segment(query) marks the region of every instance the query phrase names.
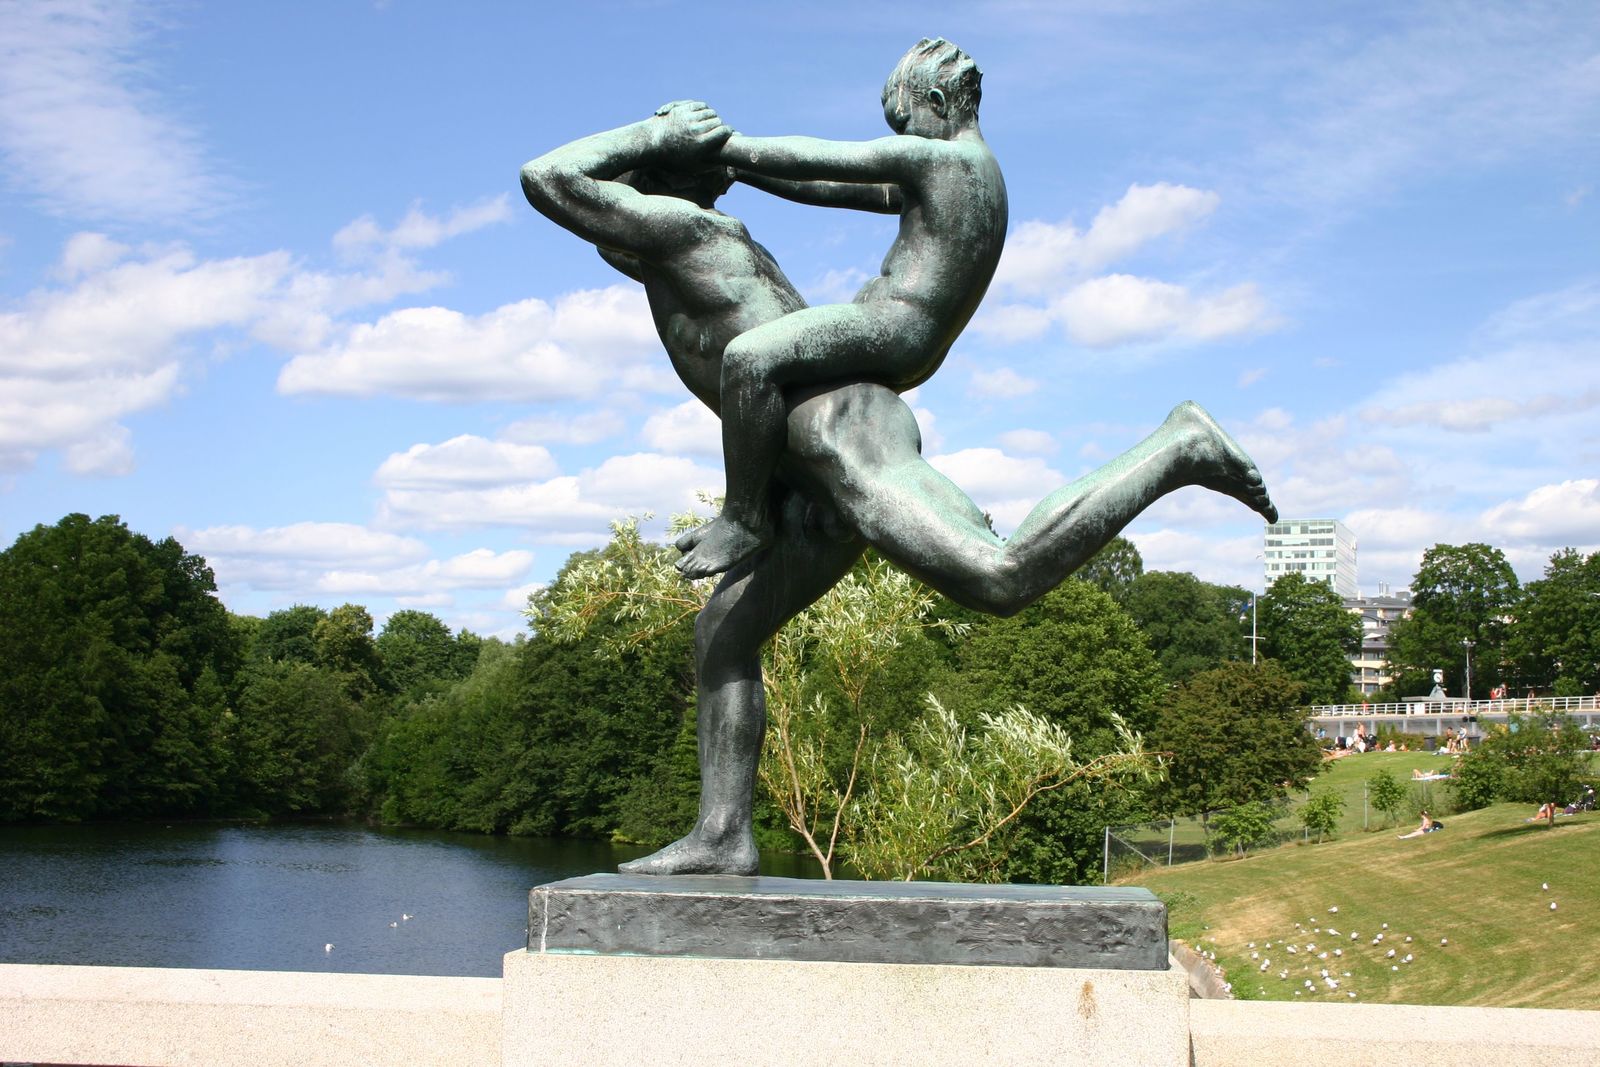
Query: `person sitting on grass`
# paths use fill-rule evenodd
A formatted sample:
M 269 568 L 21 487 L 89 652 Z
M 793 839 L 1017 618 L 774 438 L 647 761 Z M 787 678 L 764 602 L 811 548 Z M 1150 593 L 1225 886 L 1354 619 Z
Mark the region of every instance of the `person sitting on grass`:
M 1400 839 L 1412 838 L 1444 829 L 1444 824 L 1433 819 L 1427 810 L 1423 809 L 1420 814 L 1421 819 L 1419 827 L 1410 833 L 1398 835 Z

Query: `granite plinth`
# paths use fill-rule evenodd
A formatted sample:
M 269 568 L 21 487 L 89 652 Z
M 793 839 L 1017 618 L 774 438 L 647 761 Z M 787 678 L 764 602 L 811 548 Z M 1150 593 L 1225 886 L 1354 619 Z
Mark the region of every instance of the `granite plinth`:
M 805 880 L 767 877 L 691 876 L 660 877 L 596 874 L 548 884 L 531 890 L 528 947 L 534 953 L 577 953 L 858 963 L 963 965 L 1165 971 L 1168 966 L 1165 906 L 1147 889 L 1127 887 L 1081 887 Z

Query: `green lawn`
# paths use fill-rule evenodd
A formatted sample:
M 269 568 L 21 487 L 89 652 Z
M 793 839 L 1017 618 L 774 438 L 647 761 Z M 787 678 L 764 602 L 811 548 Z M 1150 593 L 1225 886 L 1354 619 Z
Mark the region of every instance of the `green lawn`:
M 1595 873 L 1600 850 L 1600 812 L 1563 817 L 1553 829 L 1528 824 L 1529 806 L 1502 804 L 1446 818 L 1446 830 L 1415 839 L 1399 840 L 1396 831 L 1346 832 L 1323 844 L 1285 846 L 1238 859 L 1144 870 L 1126 882 L 1148 886 L 1169 902 L 1172 935 L 1213 952 L 1239 997 L 1282 1000 L 1348 1001 L 1394 1003 L 1572 1008 L 1600 1007 L 1600 882 Z M 1392 772 L 1405 774 L 1420 755 L 1395 753 L 1346 758 L 1328 767 L 1318 784 L 1355 790 L 1355 827 L 1359 827 L 1360 782 L 1387 759 Z M 1321 979 L 1324 968 L 1339 985 L 1335 991 Z
M 1321 772 L 1310 784 L 1311 792 L 1321 792 L 1331 787 L 1345 799 L 1345 806 L 1340 825 L 1340 832 L 1386 829 L 1390 824 L 1381 812 L 1363 809 L 1363 792 L 1366 781 L 1381 769 L 1386 769 L 1410 791 L 1409 802 L 1399 817 L 1406 822 L 1413 820 L 1413 812 L 1421 806 L 1440 807 L 1448 792 L 1447 781 L 1415 782 L 1412 778 L 1413 771 L 1449 773 L 1454 761 L 1451 756 L 1421 752 L 1376 752 L 1323 761 Z M 1298 794 L 1291 810 L 1297 812 L 1306 798 L 1306 794 Z M 1293 825 L 1299 825 L 1297 816 Z

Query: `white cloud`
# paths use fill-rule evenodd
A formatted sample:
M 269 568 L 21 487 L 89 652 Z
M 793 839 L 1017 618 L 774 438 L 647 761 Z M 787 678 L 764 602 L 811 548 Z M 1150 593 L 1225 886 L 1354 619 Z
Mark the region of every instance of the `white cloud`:
M 125 427 L 112 425 L 106 428 L 95 436 L 75 443 L 66 449 L 65 458 L 68 469 L 79 475 L 117 476 L 130 474 L 134 467 L 134 457 L 131 445 L 131 434 Z
M 386 526 L 431 529 L 507 526 L 518 528 L 536 540 L 604 540 L 609 522 L 626 515 L 667 514 L 695 507 L 699 491 L 722 490 L 722 472 L 682 457 L 640 453 L 609 458 L 594 468 L 572 475 L 480 488 L 441 485 L 416 488 L 387 487 L 380 506 L 381 523 Z
M 1152 185 L 1131 185 L 1119 202 L 1101 208 L 1087 232 L 1080 231 L 1069 221 L 1054 223 L 1032 220 L 1021 223 L 1009 237 L 994 279 L 998 287 L 1026 294 L 1041 295 L 1057 291 L 1064 279 L 1092 271 L 1131 255 L 1147 242 L 1193 225 L 1214 211 L 1220 201 L 1216 193 L 1163 182 Z
M 1186 571 L 1207 582 L 1260 589 L 1263 577 L 1260 562 L 1254 558 L 1262 549 L 1261 535 L 1257 531 L 1242 536 L 1216 538 L 1201 536 L 1190 531 L 1165 528 L 1147 530 L 1140 527 L 1123 532 L 1138 548 L 1146 571 Z
M 641 440 L 649 447 L 669 452 L 687 452 L 693 454 L 720 457 L 722 452 L 721 423 L 717 416 L 698 400 L 692 399 L 676 406 L 653 414 L 646 421 L 641 431 Z
M 939 429 L 937 416 L 931 409 L 913 405 L 912 412 L 918 426 L 920 441 L 920 452 L 924 455 L 941 450 L 944 444 L 944 437 Z M 902 395 L 902 399 L 910 406 L 914 390 Z
M 1001 445 L 1009 451 L 1032 455 L 1053 455 L 1060 447 L 1054 436 L 1044 431 L 1029 429 L 1016 429 L 1001 433 L 998 439 Z
M 1556 484 L 1537 487 L 1518 500 L 1508 501 L 1488 509 L 1481 520 L 1493 543 L 1518 542 L 1546 546 L 1552 550 L 1563 545 L 1590 547 L 1600 545 L 1600 480 L 1590 478 L 1569 480 Z
M 993 370 L 973 370 L 970 379 L 970 390 L 977 395 L 1005 399 L 1014 399 L 1037 391 L 1040 385 L 1038 381 L 1021 375 L 1008 367 L 1000 367 Z
M 1271 325 L 1265 302 L 1254 284 L 1241 284 L 1212 295 L 1199 296 L 1180 285 L 1122 274 L 1114 274 L 1092 279 L 1074 287 L 1053 304 L 1050 311 L 1074 341 L 1087 347 L 1106 348 L 1129 343 L 1170 339 L 1211 340 L 1258 331 Z
M 510 424 L 498 435 L 501 440 L 525 443 L 591 444 L 619 435 L 625 430 L 627 423 L 619 413 L 609 410 L 532 417 Z
M 150 63 L 139 49 L 153 26 L 137 5 L 119 0 L 57 4 L 44 0 L 12 0 L 0 22 L 0 148 L 6 155 L 10 180 L 55 212 L 75 217 L 126 222 L 185 223 L 212 213 L 226 202 L 221 183 L 197 135 L 164 104 L 152 83 Z
M 502 485 L 549 477 L 557 472 L 556 462 L 543 446 L 490 441 L 473 435 L 462 435 L 436 445 L 416 444 L 405 452 L 389 455 L 373 477 L 381 487 L 400 489 L 420 489 Z
M 335 250 L 351 256 L 363 256 L 378 250 L 424 249 L 434 247 L 447 240 L 485 227 L 509 221 L 512 217 L 510 195 L 502 194 L 470 204 L 453 207 L 447 216 L 441 218 L 425 214 L 419 204 L 413 204 L 406 215 L 391 229 L 385 230 L 368 214 L 349 223 L 333 236 Z
M 326 274 L 306 270 L 285 252 L 205 260 L 183 245 L 130 247 L 97 233 L 78 233 L 67 240 L 51 275 L 61 284 L 38 288 L 0 312 L 0 467 L 25 468 L 45 449 L 70 449 L 68 468 L 76 473 L 123 474 L 132 469 L 132 443 L 119 419 L 167 403 L 179 390 L 186 366 L 204 358 L 222 339 L 247 331 L 262 340 L 315 339 L 332 326 L 332 315 L 367 301 L 387 299 L 438 279 L 393 256 L 364 273 Z
M 615 287 L 567 294 L 552 305 L 540 299 L 523 300 L 474 317 L 443 307 L 412 307 L 393 312 L 372 323 L 355 326 L 339 341 L 319 351 L 297 355 L 281 371 L 277 388 L 287 394 L 397 395 L 433 401 L 549 400 L 596 396 L 622 385 L 677 388 L 676 378 L 656 372 L 660 346 L 643 294 L 634 288 Z
M 500 589 L 523 582 L 535 559 L 531 552 L 519 550 L 497 553 L 487 549 L 479 549 L 445 560 L 430 560 L 421 565 L 383 570 L 377 569 L 328 570 L 315 580 L 316 591 L 339 596 L 366 595 L 436 598 L 442 590 L 473 589 Z
M 261 529 L 240 525 L 225 525 L 194 529 L 180 528 L 177 536 L 187 549 L 206 556 L 242 560 L 289 560 L 326 566 L 354 565 L 362 563 L 381 568 L 390 568 L 419 561 L 428 554 L 426 546 L 416 539 L 346 523 L 301 522 L 284 526 Z
M 1267 368 L 1250 368 L 1240 373 L 1236 383 L 1238 388 L 1247 388 L 1262 380 L 1268 373 Z
M 947 454 L 930 456 L 928 462 L 954 482 L 986 512 L 990 514 L 997 529 L 1004 533 L 1013 529 L 1043 497 L 1066 482 L 1063 475 L 1038 458 L 1018 458 L 994 448 L 970 448 Z

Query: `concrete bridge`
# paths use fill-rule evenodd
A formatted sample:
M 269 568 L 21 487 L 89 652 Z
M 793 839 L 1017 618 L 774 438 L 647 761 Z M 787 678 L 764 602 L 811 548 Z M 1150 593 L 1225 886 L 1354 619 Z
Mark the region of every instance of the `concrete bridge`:
M 1553 712 L 1569 716 L 1585 729 L 1594 732 L 1600 729 L 1600 696 L 1524 698 L 1468 701 L 1464 699 L 1421 700 L 1379 704 L 1316 705 L 1309 707 L 1312 730 L 1321 727 L 1333 738 L 1353 736 L 1358 725 L 1369 734 L 1384 726 L 1404 732 L 1440 736 L 1449 728 L 1469 737 L 1481 736 L 1487 723 L 1505 723 L 1512 714 L 1526 715 Z

